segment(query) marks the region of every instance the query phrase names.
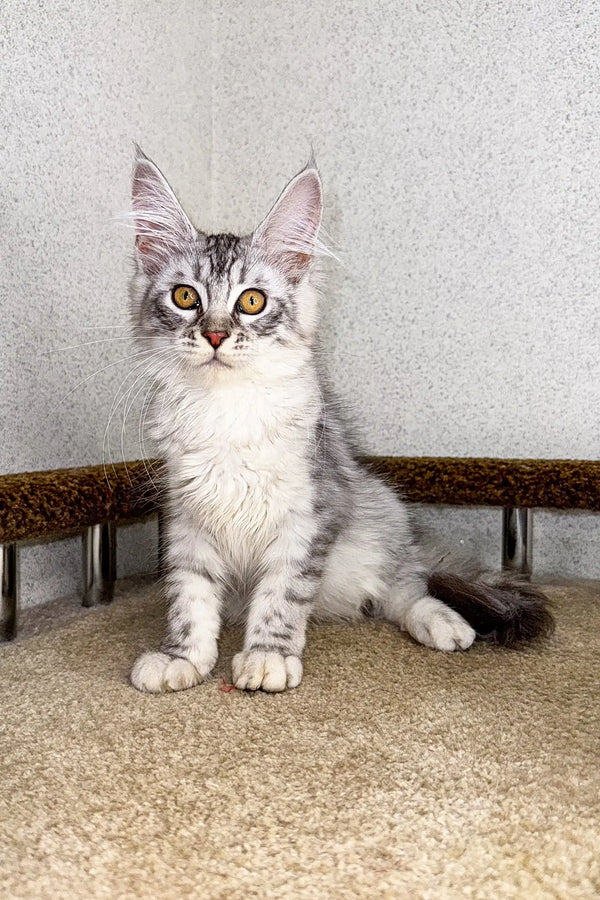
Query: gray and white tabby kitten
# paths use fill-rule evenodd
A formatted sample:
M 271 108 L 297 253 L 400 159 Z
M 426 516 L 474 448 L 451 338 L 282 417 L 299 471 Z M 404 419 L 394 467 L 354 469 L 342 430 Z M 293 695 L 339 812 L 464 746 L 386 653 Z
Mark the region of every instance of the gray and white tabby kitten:
M 311 617 L 359 620 L 369 615 L 394 623 L 424 645 L 443 652 L 469 648 L 477 636 L 510 644 L 549 631 L 552 622 L 543 596 L 527 585 L 470 580 L 432 571 L 425 552 L 412 535 L 407 507 L 391 488 L 359 463 L 334 406 L 326 401 L 316 358 L 318 311 L 314 264 L 322 213 L 322 184 L 312 163 L 289 183 L 265 219 L 250 236 L 207 235 L 193 227 L 159 169 L 139 150 L 133 178 L 133 212 L 136 228 L 136 270 L 131 289 L 134 329 L 143 351 L 156 361 L 157 392 L 152 411 L 152 433 L 165 464 L 167 633 L 160 651 L 144 653 L 134 664 L 130 679 L 136 688 L 155 693 L 190 688 L 206 679 L 216 662 L 222 620 L 244 621 L 244 647 L 233 659 L 233 682 L 238 689 L 280 691 L 300 685 L 307 623 Z

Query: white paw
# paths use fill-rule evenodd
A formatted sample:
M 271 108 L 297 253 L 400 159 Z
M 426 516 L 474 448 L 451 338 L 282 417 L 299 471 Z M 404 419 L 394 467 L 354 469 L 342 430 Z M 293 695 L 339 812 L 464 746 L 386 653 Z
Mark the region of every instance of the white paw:
M 242 651 L 233 658 L 232 665 L 233 680 L 235 687 L 241 690 L 256 690 L 260 689 L 270 692 L 279 692 L 289 688 L 297 687 L 302 680 L 303 668 L 301 658 L 294 656 L 285 657 L 280 653 L 272 651 L 268 652 L 255 650 L 257 651 Z
M 142 655 L 136 660 L 131 673 L 130 680 L 134 687 L 141 691 L 152 693 L 158 693 L 183 690 L 195 686 L 203 681 L 203 677 L 190 661 L 182 658 L 174 658 L 162 652 L 149 652 Z
M 462 616 L 435 598 L 425 597 L 416 602 L 407 613 L 405 621 L 405 627 L 412 637 L 420 643 L 433 649 L 444 651 L 454 651 L 460 649 L 467 649 L 474 642 L 476 635 L 475 631 Z

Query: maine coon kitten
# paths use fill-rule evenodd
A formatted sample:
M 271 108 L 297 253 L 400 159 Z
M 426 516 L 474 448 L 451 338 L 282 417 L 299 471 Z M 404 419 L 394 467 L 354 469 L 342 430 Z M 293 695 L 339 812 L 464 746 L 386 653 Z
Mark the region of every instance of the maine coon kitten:
M 552 622 L 543 596 L 527 585 L 464 579 L 434 571 L 410 530 L 407 508 L 391 488 L 359 464 L 335 408 L 324 399 L 315 352 L 318 335 L 317 294 L 313 282 L 322 210 L 321 180 L 312 163 L 289 183 L 263 222 L 250 236 L 206 235 L 193 227 L 159 169 L 139 150 L 133 178 L 133 210 L 136 226 L 136 270 L 131 289 L 134 326 L 144 352 L 157 361 L 158 389 L 153 408 L 153 434 L 166 467 L 166 588 L 169 604 L 168 628 L 161 651 L 144 653 L 134 664 L 130 679 L 137 689 L 152 692 L 186 689 L 202 682 L 215 666 L 221 622 L 225 619 L 245 621 L 245 644 L 233 661 L 233 682 L 239 689 L 280 691 L 300 685 L 307 621 L 312 617 L 357 620 L 369 614 L 394 623 L 424 645 L 443 652 L 469 648 L 477 636 L 509 643 L 550 631 Z

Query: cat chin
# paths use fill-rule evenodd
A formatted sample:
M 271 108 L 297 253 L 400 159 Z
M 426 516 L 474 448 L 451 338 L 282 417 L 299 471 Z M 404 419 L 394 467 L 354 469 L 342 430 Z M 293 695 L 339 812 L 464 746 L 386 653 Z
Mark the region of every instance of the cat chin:
M 246 366 L 213 359 L 207 361 L 197 362 L 187 367 L 187 379 L 189 384 L 194 384 L 202 387 L 206 390 L 226 383 L 230 383 L 240 379 L 247 379 L 248 375 L 248 370 Z
M 231 371 L 239 367 L 232 361 L 214 356 L 207 358 L 203 355 L 188 351 L 184 355 L 184 359 L 187 364 L 186 368 L 189 372 L 194 373 L 217 374 L 221 372 Z
M 206 368 L 211 370 L 222 369 L 232 369 L 233 367 L 231 364 L 219 358 L 214 357 L 198 365 L 202 368 Z

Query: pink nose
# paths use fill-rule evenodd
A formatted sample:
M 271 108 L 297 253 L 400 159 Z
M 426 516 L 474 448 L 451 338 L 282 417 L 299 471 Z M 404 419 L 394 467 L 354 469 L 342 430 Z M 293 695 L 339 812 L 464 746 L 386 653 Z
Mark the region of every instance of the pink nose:
M 223 340 L 230 336 L 225 332 L 204 332 L 203 335 L 211 344 L 215 348 L 219 347 Z

